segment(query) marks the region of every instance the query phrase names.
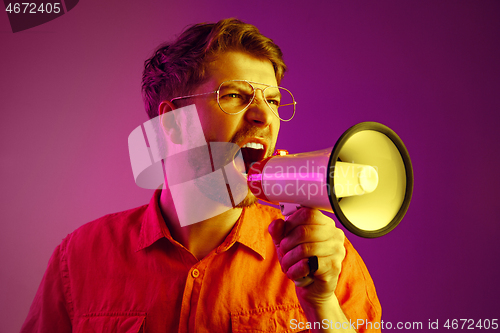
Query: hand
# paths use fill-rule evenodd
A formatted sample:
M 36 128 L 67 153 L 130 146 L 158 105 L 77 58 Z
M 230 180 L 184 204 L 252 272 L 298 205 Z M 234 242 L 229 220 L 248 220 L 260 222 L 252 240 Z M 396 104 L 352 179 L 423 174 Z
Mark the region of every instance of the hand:
M 334 293 L 345 255 L 344 241 L 345 237 L 343 231 L 337 228 L 333 220 L 322 214 L 319 210 L 302 207 L 287 218 L 286 221 L 279 219 L 272 222 L 268 229 L 275 244 L 282 270 L 291 280 L 300 280 L 304 277 L 310 275 L 310 271 L 308 263 L 309 257 L 318 256 L 318 270 L 312 274 L 313 283 L 303 287 L 296 287 L 297 296 L 303 306 L 320 306 L 329 302 L 335 297 Z

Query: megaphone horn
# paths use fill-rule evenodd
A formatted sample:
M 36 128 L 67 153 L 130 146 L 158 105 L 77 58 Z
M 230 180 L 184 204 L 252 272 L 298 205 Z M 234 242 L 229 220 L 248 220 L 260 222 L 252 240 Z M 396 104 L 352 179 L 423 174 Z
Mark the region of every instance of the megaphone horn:
M 284 204 L 288 203 L 333 212 L 346 229 L 359 236 L 367 238 L 381 237 L 395 228 L 407 212 L 411 199 L 413 187 L 413 170 L 408 152 L 401 139 L 387 126 L 374 122 L 364 122 L 353 126 L 343 133 L 333 148 L 304 153 L 278 155 L 253 164 L 248 173 L 248 184 L 253 194 L 261 200 L 277 204 Z

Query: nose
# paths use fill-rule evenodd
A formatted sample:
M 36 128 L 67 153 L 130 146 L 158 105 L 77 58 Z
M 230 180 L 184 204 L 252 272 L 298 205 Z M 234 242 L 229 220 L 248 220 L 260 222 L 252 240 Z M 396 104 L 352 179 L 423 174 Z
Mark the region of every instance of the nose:
M 272 123 L 274 115 L 272 111 L 265 101 L 264 96 L 263 90 L 259 88 L 255 88 L 255 96 L 252 102 L 246 111 L 245 114 L 246 119 L 255 126 L 263 127 L 267 127 Z

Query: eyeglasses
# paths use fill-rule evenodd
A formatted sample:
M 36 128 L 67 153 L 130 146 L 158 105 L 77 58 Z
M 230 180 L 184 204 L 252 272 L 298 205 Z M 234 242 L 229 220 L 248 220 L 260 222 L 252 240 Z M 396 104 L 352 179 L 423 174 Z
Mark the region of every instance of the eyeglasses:
M 181 99 L 189 98 L 216 93 L 218 105 L 223 112 L 227 114 L 233 115 L 241 113 L 248 109 L 255 99 L 256 94 L 256 90 L 261 90 L 264 97 L 264 101 L 274 114 L 282 121 L 289 121 L 294 117 L 296 102 L 291 92 L 286 88 L 275 86 L 271 86 L 260 83 L 244 80 L 231 80 L 222 82 L 216 91 L 173 98 L 171 102 Z M 256 88 L 253 84 L 265 86 L 265 88 Z

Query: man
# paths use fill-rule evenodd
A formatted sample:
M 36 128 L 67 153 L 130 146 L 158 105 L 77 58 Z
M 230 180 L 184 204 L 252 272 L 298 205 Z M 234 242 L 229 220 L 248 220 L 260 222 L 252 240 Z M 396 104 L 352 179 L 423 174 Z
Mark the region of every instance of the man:
M 28 332 L 243 332 L 346 331 L 369 331 L 371 326 L 365 323 L 380 323 L 381 310 L 372 281 L 362 260 L 332 220 L 317 210 L 302 208 L 284 220 L 279 210 L 258 204 L 251 192 L 233 208 L 199 222 L 183 226 L 179 218 L 182 207 L 175 204 L 168 175 L 163 189 L 156 191 L 149 205 L 107 216 L 85 225 L 68 236 L 55 250 L 22 330 Z M 272 155 L 283 115 L 277 106 L 282 100 L 270 93 L 280 82 L 286 69 L 280 49 L 269 39 L 261 35 L 255 27 L 229 18 L 214 24 L 195 25 L 184 32 L 175 42 L 161 46 L 146 63 L 143 78 L 143 93 L 149 118 L 160 117 L 166 141 L 174 142 L 182 140 L 174 126 L 165 125 L 167 116 L 184 106 L 194 104 L 207 143 L 226 142 L 258 150 L 246 155 L 248 164 Z M 225 92 L 225 86 L 245 85 L 246 93 Z M 313 279 L 308 286 L 295 286 L 306 276 Z

